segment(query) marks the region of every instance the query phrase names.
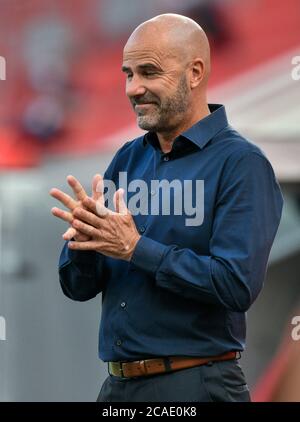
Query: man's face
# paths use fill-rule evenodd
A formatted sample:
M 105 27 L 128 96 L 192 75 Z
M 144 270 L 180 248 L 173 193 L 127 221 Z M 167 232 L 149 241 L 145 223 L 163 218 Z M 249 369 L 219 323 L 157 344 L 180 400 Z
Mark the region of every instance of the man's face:
M 165 54 L 162 50 L 150 48 L 142 48 L 136 45 L 130 46 L 126 46 L 124 50 L 123 63 L 122 70 L 127 74 L 126 85 L 126 93 L 130 101 L 137 116 L 137 122 L 139 127 L 145 130 L 159 132 L 167 132 L 175 129 L 183 120 L 189 108 L 189 102 L 190 94 L 186 79 L 186 75 L 182 65 L 176 57 Z

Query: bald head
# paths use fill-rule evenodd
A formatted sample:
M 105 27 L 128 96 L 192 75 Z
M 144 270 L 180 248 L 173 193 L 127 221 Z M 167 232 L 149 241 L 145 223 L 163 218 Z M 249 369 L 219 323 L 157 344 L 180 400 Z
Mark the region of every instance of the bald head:
M 141 48 L 146 47 L 160 50 L 164 55 L 176 58 L 183 65 L 197 58 L 202 60 L 204 65 L 204 71 L 203 80 L 207 82 L 210 72 L 210 49 L 208 39 L 204 31 L 199 24 L 185 15 L 171 14 L 162 14 L 144 22 L 137 27 L 130 36 L 124 48 L 124 52 L 129 51 L 133 48 Z
M 163 14 L 147 21 L 138 26 L 130 36 L 124 48 L 122 70 L 127 74 L 126 85 L 126 92 L 131 102 L 138 119 L 138 124 L 142 129 L 154 131 L 158 133 L 174 133 L 189 127 L 195 122 L 209 113 L 206 98 L 207 84 L 210 72 L 210 53 L 208 40 L 205 33 L 199 25 L 191 19 L 180 15 L 172 14 Z

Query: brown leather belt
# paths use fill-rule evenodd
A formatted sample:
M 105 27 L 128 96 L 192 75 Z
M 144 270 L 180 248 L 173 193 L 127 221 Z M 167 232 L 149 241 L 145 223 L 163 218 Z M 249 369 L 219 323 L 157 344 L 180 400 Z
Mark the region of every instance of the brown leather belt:
M 235 359 L 237 356 L 237 352 L 233 351 L 218 356 L 208 357 L 183 357 L 177 356 L 173 357 L 157 358 L 143 360 L 130 362 L 109 362 L 108 365 L 109 374 L 115 376 L 128 378 L 151 375 L 179 370 L 206 364 L 215 361 L 221 361 Z

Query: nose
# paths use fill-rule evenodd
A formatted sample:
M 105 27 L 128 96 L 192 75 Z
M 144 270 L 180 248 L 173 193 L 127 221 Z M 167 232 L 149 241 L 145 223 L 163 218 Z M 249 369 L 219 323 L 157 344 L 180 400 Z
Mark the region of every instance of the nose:
M 127 79 L 126 84 L 126 94 L 129 98 L 131 97 L 140 96 L 144 95 L 146 91 L 146 87 L 143 84 L 140 78 L 136 75 L 135 75 L 130 78 L 132 79 Z

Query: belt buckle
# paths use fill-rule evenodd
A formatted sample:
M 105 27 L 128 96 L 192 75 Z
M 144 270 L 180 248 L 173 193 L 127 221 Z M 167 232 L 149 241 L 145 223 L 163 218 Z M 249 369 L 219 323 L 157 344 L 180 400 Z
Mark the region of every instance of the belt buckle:
M 117 376 L 124 378 L 124 374 L 122 364 L 122 362 L 109 362 L 109 373 L 112 375 L 116 376 L 115 374 L 117 371 L 118 375 Z

